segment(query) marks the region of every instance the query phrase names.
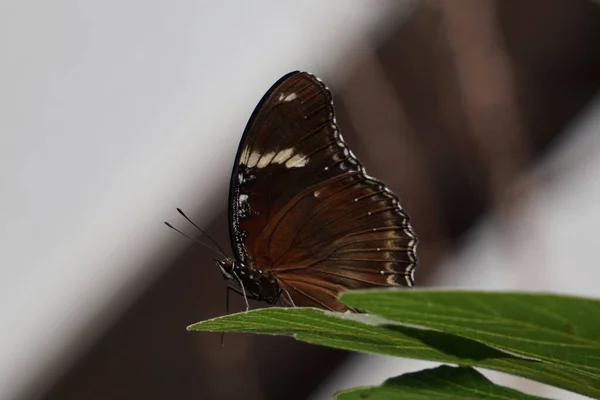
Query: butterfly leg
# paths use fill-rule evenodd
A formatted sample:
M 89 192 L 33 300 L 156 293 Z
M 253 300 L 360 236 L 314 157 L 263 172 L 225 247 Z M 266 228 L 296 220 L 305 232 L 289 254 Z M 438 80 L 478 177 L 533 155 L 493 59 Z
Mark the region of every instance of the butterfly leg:
M 246 312 L 249 311 L 249 305 L 248 300 L 244 286 L 242 281 L 239 277 L 235 272 L 232 272 L 232 274 L 238 281 L 240 285 L 245 302 L 246 306 Z
M 229 310 L 229 305 L 230 291 L 234 290 L 229 286 L 227 286 L 226 295 L 226 314 L 228 315 L 230 313 Z
M 226 313 L 228 316 L 229 312 L 229 303 L 230 291 L 235 290 L 228 286 L 227 285 L 226 294 Z M 222 347 L 224 347 L 224 336 L 225 332 L 223 331 L 221 334 L 220 342 Z
M 297 307 L 296 306 L 291 296 L 288 291 L 284 288 L 282 288 L 282 292 L 283 290 L 286 294 L 288 299 L 293 307 Z

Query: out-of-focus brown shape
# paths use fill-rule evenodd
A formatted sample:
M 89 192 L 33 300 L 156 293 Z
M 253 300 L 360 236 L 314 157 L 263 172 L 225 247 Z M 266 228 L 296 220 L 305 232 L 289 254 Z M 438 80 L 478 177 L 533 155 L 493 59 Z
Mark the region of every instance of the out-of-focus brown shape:
M 493 207 L 510 208 L 529 186 L 515 183 L 515 179 L 557 138 L 563 128 L 600 86 L 600 53 L 596 42 L 599 37 L 600 8 L 591 3 L 557 0 L 546 2 L 529 2 L 461 0 L 423 2 L 389 39 L 379 46 L 371 47 L 361 43 L 356 52 L 360 61 L 347 80 L 343 91 L 337 91 L 337 103 L 341 121 L 350 120 L 350 125 L 342 125 L 346 137 L 371 174 L 383 180 L 402 197 L 402 204 L 410 214 L 420 239 L 417 281 L 421 282 L 438 260 L 454 248 L 461 237 L 485 211 Z
M 442 0 L 419 3 L 407 21 L 401 21 L 383 43 L 364 42 L 357 44 L 355 56 L 345 64 L 353 66 L 344 87 L 333 87 L 340 125 L 348 142 L 372 175 L 383 180 L 402 197 L 402 204 L 411 216 L 421 240 L 417 283 L 423 283 L 439 258 L 456 247 L 462 234 L 490 207 L 519 201 L 513 194 L 514 179 L 556 139 L 565 125 L 584 106 L 600 85 L 600 7 L 586 1 L 559 0 L 522 2 L 501 0 Z M 216 334 L 187 333 L 184 328 L 188 323 L 224 314 L 225 285 L 208 252 L 193 246 L 170 266 L 162 278 L 102 338 L 43 399 L 162 399 L 166 398 L 237 399 L 304 399 L 344 356 L 341 352 L 297 343 L 288 338 L 226 335 L 223 349 Z M 209 230 L 226 244 L 227 220 L 222 213 Z M 240 297 L 233 297 L 233 310 L 244 308 Z

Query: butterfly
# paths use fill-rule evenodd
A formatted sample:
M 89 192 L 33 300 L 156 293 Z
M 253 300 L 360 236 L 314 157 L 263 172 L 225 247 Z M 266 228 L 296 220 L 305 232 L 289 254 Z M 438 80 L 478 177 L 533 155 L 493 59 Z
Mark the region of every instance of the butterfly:
M 343 290 L 407 286 L 414 285 L 414 272 L 417 262 L 416 249 L 418 241 L 407 214 L 400 205 L 399 198 L 381 182 L 365 173 L 365 169 L 344 141 L 336 121 L 331 92 L 320 80 L 309 73 L 296 71 L 284 76 L 271 87 L 256 107 L 241 138 L 231 177 L 229 196 L 229 228 L 234 257 L 215 261 L 228 282 L 228 288 L 244 296 L 248 308 L 247 299 L 261 300 L 271 304 L 312 307 L 341 312 L 351 310 L 336 298 Z

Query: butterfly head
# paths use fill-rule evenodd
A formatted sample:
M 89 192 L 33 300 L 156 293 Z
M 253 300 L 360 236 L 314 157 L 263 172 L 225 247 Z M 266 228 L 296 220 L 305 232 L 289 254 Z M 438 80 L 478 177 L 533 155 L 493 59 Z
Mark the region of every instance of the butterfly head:
M 238 268 L 235 260 L 228 258 L 227 258 L 223 260 L 219 260 L 215 259 L 216 264 L 219 268 L 223 275 L 225 279 L 230 280 L 235 280 L 236 278 L 234 277 L 235 271 Z

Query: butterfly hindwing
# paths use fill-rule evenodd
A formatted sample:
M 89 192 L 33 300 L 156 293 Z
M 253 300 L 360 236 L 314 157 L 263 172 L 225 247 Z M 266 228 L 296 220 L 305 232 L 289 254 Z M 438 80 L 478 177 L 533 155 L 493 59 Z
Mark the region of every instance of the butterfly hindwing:
M 315 306 L 342 311 L 346 308 L 334 299 L 341 290 L 394 286 L 412 286 L 416 257 L 414 253 L 416 237 L 410 225 L 408 216 L 400 207 L 397 197 L 381 183 L 355 171 L 331 179 L 309 188 L 297 196 L 275 216 L 260 236 L 255 246 L 256 264 L 268 266 L 278 280 L 281 287 L 291 292 L 298 292 L 298 297 L 293 296 L 296 305 Z M 323 305 L 312 304 L 320 295 L 331 299 Z

